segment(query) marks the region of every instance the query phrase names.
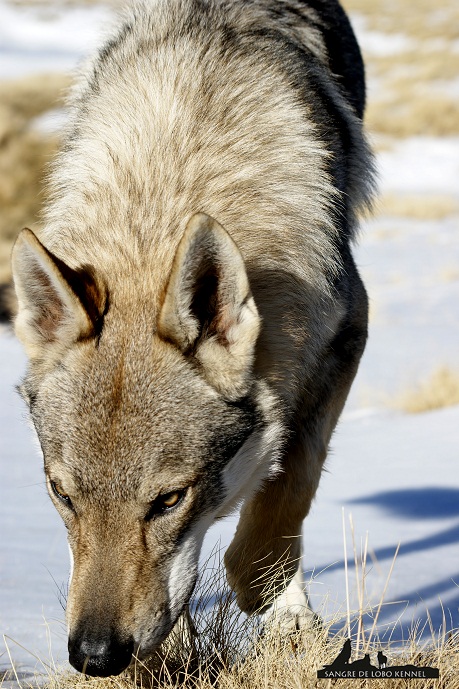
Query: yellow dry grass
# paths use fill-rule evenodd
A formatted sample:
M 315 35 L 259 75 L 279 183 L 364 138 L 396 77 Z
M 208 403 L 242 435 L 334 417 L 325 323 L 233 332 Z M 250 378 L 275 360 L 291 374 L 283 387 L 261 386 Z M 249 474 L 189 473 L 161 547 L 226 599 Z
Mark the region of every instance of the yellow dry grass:
M 453 371 L 446 367 L 439 367 L 428 378 L 413 389 L 401 392 L 393 401 L 392 406 L 409 413 L 419 413 L 451 406 L 459 405 L 459 373 Z
M 347 11 L 358 13 L 364 16 L 367 21 L 368 28 L 387 33 L 400 33 L 412 36 L 420 40 L 436 39 L 453 41 L 459 39 L 459 6 L 456 0 L 441 0 L 441 2 L 433 2 L 429 0 L 341 0 Z
M 439 278 L 441 282 L 448 283 L 459 281 L 459 266 L 455 265 L 449 265 L 451 266 L 446 266 L 440 271 Z
M 0 217 L 0 284 L 7 282 L 10 276 L 9 260 L 12 244 L 17 234 L 24 226 L 37 224 L 40 211 L 45 200 L 43 192 L 43 184 L 46 168 L 57 150 L 58 136 L 37 131 L 33 124 L 35 118 L 61 105 L 63 94 L 69 83 L 69 78 L 64 75 L 56 74 L 27 77 L 12 81 L 0 82 L 0 206 L 2 210 Z
M 349 12 L 357 13 L 363 17 L 367 29 L 390 35 L 402 35 L 411 41 L 406 50 L 385 56 L 375 55 L 371 53 L 365 55 L 368 75 L 374 78 L 375 89 L 370 93 L 366 122 L 370 131 L 395 138 L 402 138 L 415 135 L 448 136 L 459 134 L 459 99 L 456 88 L 451 88 L 451 81 L 456 80 L 459 74 L 459 54 L 455 46 L 459 36 L 459 4 L 454 0 L 443 0 L 439 3 L 421 0 L 344 0 L 343 4 Z
M 180 687 L 191 687 L 195 689 L 209 689 L 214 686 L 223 689 L 319 689 L 333 686 L 332 680 L 317 679 L 317 671 L 321 666 L 330 663 L 343 648 L 344 637 L 335 637 L 326 643 L 323 639 L 315 643 L 298 634 L 287 641 L 279 637 L 270 639 L 255 646 L 247 658 L 232 667 L 221 667 L 216 673 L 207 668 L 191 672 L 184 663 L 182 672 L 168 673 L 165 666 L 159 676 L 155 677 L 138 666 L 134 679 L 126 676 L 103 679 L 64 674 L 54 674 L 45 685 L 46 689 L 123 689 L 147 688 L 164 689 L 176 689 Z M 424 650 L 415 647 L 397 658 L 397 664 L 409 664 L 439 668 L 440 680 L 422 680 L 422 689 L 459 689 L 458 639 L 456 635 L 438 649 Z M 395 678 L 382 680 L 374 679 L 338 679 L 340 689 L 407 689 L 408 680 Z M 371 656 L 375 659 L 379 647 L 370 648 Z
M 368 73 L 377 79 L 381 87 L 375 90 L 370 99 L 367 112 L 367 124 L 370 130 L 376 133 L 397 138 L 417 135 L 440 136 L 458 135 L 459 131 L 459 99 L 456 89 L 450 86 L 452 80 L 459 76 L 459 54 L 445 48 L 430 50 L 414 50 L 384 57 L 367 56 Z
M 69 77 L 59 73 L 53 74 L 33 75 L 19 78 L 15 80 L 8 80 L 0 82 L 0 101 L 2 108 L 7 110 L 10 116 L 14 116 L 14 119 L 7 118 L 2 124 L 2 139 L 6 132 L 20 129 L 25 123 L 62 103 L 62 98 L 70 83 Z
M 381 650 L 387 657 L 389 666 L 411 665 L 439 668 L 440 678 L 420 684 L 423 689 L 459 689 L 459 630 L 447 630 L 446 619 L 442 628 L 435 631 L 430 623 L 431 641 L 421 641 L 422 628 L 415 622 L 404 646 L 381 640 L 378 635 L 378 623 L 400 547 L 396 548 L 387 572 L 383 573 L 369 546 L 368 531 L 364 541 L 356 536 L 352 515 L 348 514 L 351 538 L 348 542 L 345 510 L 342 515 L 346 589 L 345 612 L 324 623 L 319 617 L 315 627 L 282 634 L 277 617 L 262 628 L 256 618 L 243 618 L 236 608 L 235 597 L 226 587 L 220 551 L 213 551 L 197 588 L 197 603 L 191 605 L 189 633 L 174 632 L 147 664 L 137 661 L 123 675 L 101 679 L 58 670 L 53 662 L 43 665 L 45 672 L 33 681 L 27 680 L 28 689 L 151 689 L 177 689 L 183 687 L 198 689 L 314 689 L 333 686 L 331 680 L 317 679 L 317 671 L 335 660 L 347 638 L 352 642 L 351 662 L 369 654 L 372 664 L 378 668 L 377 654 Z M 407 689 L 407 680 L 395 677 L 391 679 L 339 679 L 341 689 Z M 376 566 L 385 579 L 379 601 L 371 604 L 368 595 L 368 574 Z M 14 667 L 0 678 L 0 683 L 15 677 Z M 398 629 L 395 621 L 391 633 L 384 624 L 388 638 Z M 353 585 L 349 586 L 349 571 L 354 570 Z M 356 594 L 357 608 L 351 609 L 351 600 Z M 323 618 L 327 609 L 327 599 L 322 604 Z M 347 542 L 351 545 L 353 556 L 349 557 Z
M 426 195 L 406 194 L 388 194 L 379 199 L 376 208 L 377 215 L 382 215 L 414 219 L 423 221 L 436 220 L 441 220 L 459 212 L 459 205 L 457 200 L 453 197 L 446 195 L 442 195 L 430 194 Z
M 442 628 L 434 631 L 432 624 L 426 626 L 431 632 L 430 641 L 421 641 L 422 628 L 415 621 L 405 645 L 381 641 L 378 635 L 378 623 L 400 547 L 396 548 L 384 580 L 379 602 L 371 604 L 368 595 L 368 572 L 376 566 L 382 575 L 382 570 L 369 546 L 368 531 L 364 541 L 357 538 L 351 513 L 349 515 L 350 541 L 344 508 L 342 517 L 346 588 L 345 612 L 324 623 L 319 617 L 315 626 L 289 633 L 281 632 L 278 617 L 261 628 L 256 618 L 242 618 L 235 605 L 235 596 L 224 586 L 225 576 L 219 552 L 211 554 L 205 570 L 211 576 L 198 582 L 197 603 L 191 607 L 189 633 L 174 632 L 147 664 L 137 661 L 123 675 L 102 679 L 60 671 L 52 663 L 46 667 L 47 675 L 27 684 L 29 689 L 171 689 L 182 687 L 197 689 L 314 689 L 333 686 L 332 680 L 317 679 L 317 671 L 337 658 L 346 639 L 351 640 L 352 648 L 351 662 L 369 654 L 373 666 L 378 667 L 377 655 L 380 650 L 387 656 L 388 666 L 410 665 L 439 668 L 440 678 L 421 682 L 422 689 L 459 689 L 459 630 L 448 630 L 446 620 Z M 390 679 L 339 679 L 339 686 L 345 689 L 407 689 L 407 679 L 394 677 Z M 384 624 L 389 640 L 398 627 L 395 621 L 391 633 Z M 351 567 L 354 571 L 352 588 L 348 579 Z M 350 600 L 356 595 L 357 607 L 352 610 Z M 351 546 L 354 555 L 349 558 L 347 543 Z M 14 674 L 14 669 L 4 676 L 9 680 Z M 327 611 L 327 600 L 323 600 L 323 612 Z
M 381 78 L 395 73 L 399 77 L 404 77 L 421 84 L 428 82 L 440 82 L 455 79 L 459 76 L 459 53 L 445 47 L 439 48 L 431 48 L 419 50 L 411 50 L 385 56 L 368 56 L 367 58 L 371 63 L 370 72 L 375 76 Z
M 421 90 L 411 83 L 405 87 L 391 88 L 390 83 L 386 88 L 384 98 L 370 100 L 367 108 L 366 121 L 369 130 L 396 138 L 405 138 L 411 136 L 453 136 L 459 134 L 459 99 L 440 93 L 430 92 L 424 89 Z
M 256 623 L 249 619 L 242 623 L 235 615 L 234 600 L 232 594 L 219 592 L 217 604 L 209 614 L 203 611 L 208 598 L 194 612 L 195 631 L 191 642 L 185 637 L 175 636 L 173 644 L 162 650 L 148 663 L 136 662 L 128 671 L 117 677 L 95 678 L 60 670 L 52 665 L 48 666 L 46 677 L 27 682 L 28 689 L 172 689 L 185 686 L 194 689 L 315 689 L 332 686 L 330 680 L 317 679 L 317 670 L 332 663 L 342 649 L 346 638 L 352 638 L 353 652 L 351 660 L 363 657 L 364 653 L 369 653 L 373 665 L 378 666 L 377 654 L 381 649 L 388 658 L 388 665 L 431 666 L 439 669 L 441 679 L 422 682 L 423 689 L 459 689 L 459 634 L 455 632 L 433 634 L 430 643 L 420 642 L 415 629 L 405 647 L 380 642 L 374 631 L 397 555 L 396 550 L 380 602 L 370 610 L 364 606 L 365 581 L 367 576 L 367 539 L 361 560 L 357 554 L 353 535 L 356 574 L 359 578 L 359 610 L 315 628 L 294 632 L 289 635 L 281 634 L 276 623 L 265 629 L 261 635 Z M 406 679 L 339 679 L 339 686 L 343 689 L 383 688 L 388 689 L 407 689 Z M 364 628 L 363 619 L 369 612 L 374 620 L 370 630 Z M 8 672 L 3 679 L 14 678 L 14 670 Z M 217 585 L 221 585 L 222 573 L 220 569 L 217 578 Z M 340 631 L 331 633 L 330 629 L 332 622 L 335 629 L 341 627 Z

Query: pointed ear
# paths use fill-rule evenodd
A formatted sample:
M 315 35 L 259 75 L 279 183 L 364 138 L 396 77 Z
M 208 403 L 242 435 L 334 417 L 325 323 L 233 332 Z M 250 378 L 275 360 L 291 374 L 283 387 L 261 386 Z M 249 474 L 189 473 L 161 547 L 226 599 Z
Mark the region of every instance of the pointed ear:
M 178 247 L 167 286 L 158 324 L 158 335 L 175 344 L 185 355 L 193 356 L 201 365 L 206 378 L 219 392 L 232 399 L 236 399 L 246 393 L 253 362 L 255 346 L 260 327 L 260 318 L 251 292 L 244 262 L 238 247 L 222 226 L 209 216 L 201 213 L 191 217 Z
M 18 301 L 18 314 L 15 321 L 15 331 L 25 348 L 30 359 L 43 358 L 53 352 L 67 348 L 80 339 L 94 336 L 99 332 L 106 302 L 106 291 L 93 275 L 91 267 L 73 270 L 44 247 L 30 229 L 24 229 L 19 235 L 13 248 L 12 265 L 14 284 Z

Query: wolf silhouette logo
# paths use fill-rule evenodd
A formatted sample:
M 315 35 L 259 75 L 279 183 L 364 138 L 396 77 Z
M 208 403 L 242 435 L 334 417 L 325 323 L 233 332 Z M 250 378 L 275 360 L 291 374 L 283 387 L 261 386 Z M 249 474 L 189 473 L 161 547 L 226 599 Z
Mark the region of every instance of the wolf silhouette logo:
M 331 664 L 325 666 L 317 672 L 317 678 L 351 678 L 360 679 L 364 678 L 385 679 L 399 678 L 414 679 L 439 678 L 439 671 L 437 668 L 425 667 L 417 667 L 413 665 L 399 666 L 391 666 L 387 667 L 387 656 L 380 650 L 377 654 L 379 668 L 371 664 L 370 653 L 365 653 L 363 658 L 357 659 L 351 663 L 349 661 L 352 654 L 352 647 L 351 640 L 347 639 L 344 644 L 342 650 Z

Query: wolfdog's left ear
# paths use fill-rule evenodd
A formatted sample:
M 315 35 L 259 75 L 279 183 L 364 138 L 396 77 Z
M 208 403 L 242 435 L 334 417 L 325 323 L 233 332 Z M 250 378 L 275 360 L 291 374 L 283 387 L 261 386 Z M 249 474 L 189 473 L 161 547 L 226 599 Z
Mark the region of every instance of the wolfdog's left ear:
M 201 365 L 206 379 L 221 393 L 231 399 L 236 399 L 246 393 L 254 355 L 254 350 L 260 327 L 260 318 L 251 292 L 243 258 L 235 242 L 219 223 L 205 214 L 199 212 L 190 219 L 175 255 L 158 323 L 158 334 L 176 345 L 184 354 L 193 356 Z
M 18 302 L 18 313 L 15 323 L 15 331 L 25 348 L 30 359 L 52 358 L 59 352 L 80 339 L 94 335 L 98 329 L 106 298 L 105 291 L 93 276 L 91 269 L 87 268 L 76 270 L 71 268 L 45 248 L 32 231 L 26 228 L 19 235 L 14 246 L 12 256 L 12 265 L 14 284 Z

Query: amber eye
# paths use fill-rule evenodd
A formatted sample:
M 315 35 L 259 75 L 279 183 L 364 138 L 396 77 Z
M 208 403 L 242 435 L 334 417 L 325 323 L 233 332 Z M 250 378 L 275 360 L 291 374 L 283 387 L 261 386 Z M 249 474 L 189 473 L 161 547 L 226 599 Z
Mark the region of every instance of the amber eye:
M 186 493 L 186 489 L 181 490 L 176 490 L 159 495 L 151 504 L 149 509 L 144 520 L 148 521 L 171 510 L 181 502 Z
M 60 485 L 53 481 L 50 481 L 51 487 L 55 495 L 63 502 L 67 505 L 71 507 L 72 505 L 71 500 L 68 494 L 62 489 Z
M 163 504 L 166 508 L 170 508 L 174 506 L 180 501 L 181 497 L 181 492 L 177 491 L 167 494 L 162 497 L 162 502 Z

